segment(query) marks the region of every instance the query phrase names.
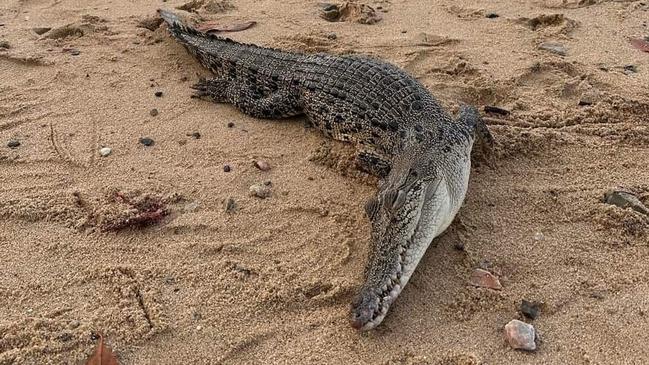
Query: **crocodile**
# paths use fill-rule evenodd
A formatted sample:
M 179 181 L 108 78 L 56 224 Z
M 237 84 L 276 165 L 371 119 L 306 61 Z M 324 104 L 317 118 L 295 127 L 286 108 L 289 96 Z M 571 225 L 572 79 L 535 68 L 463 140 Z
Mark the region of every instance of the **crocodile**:
M 356 162 L 359 168 L 379 177 L 378 193 L 365 204 L 364 209 L 371 225 L 370 248 L 364 274 L 364 281 L 351 305 L 350 320 L 352 327 L 362 331 L 375 328 L 382 322 L 391 306 L 409 280 L 432 240 L 449 226 L 458 212 L 467 192 L 474 141 L 478 140 L 486 152 L 495 142 L 475 107 L 462 104 L 455 120 L 419 81 L 395 65 L 369 56 L 356 55 L 306 54 L 241 43 L 219 36 L 199 31 L 175 13 L 160 9 L 159 13 L 172 36 L 188 50 L 202 65 L 213 73 L 214 78 L 201 78 L 193 85 L 194 97 L 233 105 L 245 114 L 258 118 L 275 119 L 304 115 L 311 124 L 329 138 L 354 143 L 357 147 Z

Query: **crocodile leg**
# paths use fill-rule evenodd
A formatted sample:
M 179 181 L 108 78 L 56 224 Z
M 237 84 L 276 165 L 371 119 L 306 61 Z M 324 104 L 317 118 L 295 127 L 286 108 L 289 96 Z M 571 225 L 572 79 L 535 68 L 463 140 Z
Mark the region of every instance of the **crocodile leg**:
M 192 95 L 193 98 L 206 98 L 212 101 L 219 103 L 223 103 L 228 102 L 227 93 L 228 81 L 224 79 L 217 78 L 209 79 L 201 78 L 198 83 L 191 86 L 192 89 L 196 90 Z
M 242 112 L 253 117 L 260 118 L 281 118 L 290 117 L 303 114 L 303 109 L 299 101 L 298 93 L 290 89 L 284 90 L 269 91 L 259 85 L 247 83 L 235 83 L 231 82 L 226 79 L 217 77 L 212 79 L 202 79 L 196 84 L 191 87 L 196 90 L 193 97 L 205 97 L 212 101 L 219 103 L 230 103 L 234 105 Z

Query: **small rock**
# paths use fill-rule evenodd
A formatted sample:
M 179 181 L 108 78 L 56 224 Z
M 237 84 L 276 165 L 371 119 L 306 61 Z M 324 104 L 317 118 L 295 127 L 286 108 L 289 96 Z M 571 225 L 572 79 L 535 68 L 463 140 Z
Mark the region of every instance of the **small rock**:
M 157 91 L 153 94 L 157 97 L 162 97 L 163 93 L 162 91 Z
M 630 64 L 631 65 L 627 65 L 623 66 L 623 72 L 628 75 L 639 72 L 636 65 Z
M 233 198 L 229 197 L 229 198 L 225 200 L 225 212 L 227 213 L 231 213 L 235 211 L 237 207 L 235 200 Z
M 198 132 L 195 132 L 191 133 L 191 136 L 195 139 L 199 139 L 201 138 L 201 134 Z
M 70 53 L 72 56 L 76 56 L 80 55 L 81 52 L 79 50 L 75 49 L 71 49 L 70 52 Z
M 333 32 L 331 32 L 326 35 L 326 37 L 327 39 L 332 40 L 336 40 L 337 38 L 337 34 Z
M 465 243 L 461 240 L 457 240 L 454 244 L 454 248 L 459 251 L 464 251 L 465 249 Z
M 41 35 L 46 33 L 52 29 L 51 27 L 34 27 L 36 28 L 32 28 L 32 32 L 33 30 L 37 35 Z
M 618 189 L 611 189 L 605 193 L 604 198 L 604 202 L 608 204 L 614 205 L 623 209 L 630 208 L 637 212 L 647 215 L 649 215 L 649 210 L 638 197 L 631 192 Z
M 524 299 L 523 299 L 521 304 L 520 309 L 524 316 L 531 319 L 536 319 L 539 315 L 540 310 L 539 305 L 539 303 L 535 302 L 531 302 Z
M 17 140 L 11 140 L 7 143 L 7 147 L 14 149 L 20 146 L 22 144 Z
M 472 275 L 470 280 L 470 284 L 477 287 L 483 287 L 492 289 L 497 290 L 501 290 L 502 286 L 497 277 L 485 270 L 481 269 L 475 269 Z
M 543 42 L 545 43 L 540 44 L 539 47 L 540 49 L 544 50 L 563 56 L 565 56 L 567 53 L 566 47 L 562 45 L 557 43 Z
M 231 166 L 227 164 L 223 166 L 223 171 L 226 172 L 226 173 L 231 171 Z
M 112 149 L 108 147 L 104 147 L 99 150 L 99 154 L 103 157 L 107 157 L 108 156 L 112 153 Z
M 150 115 L 153 117 L 157 116 L 159 113 L 157 109 L 155 108 L 154 108 L 150 110 Z
M 262 171 L 266 171 L 270 170 L 270 166 L 268 163 L 268 162 L 262 160 L 258 160 L 254 162 L 255 167 Z
M 590 89 L 592 90 L 587 90 L 583 92 L 578 103 L 579 106 L 587 106 L 591 105 L 596 104 L 599 99 L 599 94 L 596 90 Z
M 80 326 L 80 321 L 76 320 L 71 320 L 69 324 L 69 328 L 74 329 Z
M 148 137 L 143 137 L 139 139 L 139 142 L 145 146 L 151 146 L 155 144 L 154 140 Z
M 528 351 L 532 351 L 536 350 L 536 333 L 534 327 L 531 325 L 518 320 L 512 320 L 504 327 L 504 332 L 506 340 L 513 349 L 518 349 Z
M 486 13 L 485 17 L 491 19 L 497 18 L 500 16 L 497 13 L 493 12 L 488 12 L 490 13 Z
M 232 128 L 234 127 L 234 123 L 232 122 L 228 122 L 227 125 L 228 128 Z
M 0 43 L 0 49 L 10 49 L 11 47 L 10 43 L 9 42 L 5 40 L 1 40 Z
M 544 234 L 541 232 L 536 232 L 534 235 L 534 240 L 537 241 L 543 241 L 544 239 Z
M 484 105 L 484 111 L 487 113 L 491 113 L 503 115 L 509 115 L 510 113 L 510 111 L 503 108 L 502 108 L 495 106 L 486 105 L 485 107 Z
M 271 186 L 264 183 L 265 184 L 255 184 L 250 187 L 249 190 L 251 196 L 255 196 L 264 199 L 271 196 L 272 193 Z

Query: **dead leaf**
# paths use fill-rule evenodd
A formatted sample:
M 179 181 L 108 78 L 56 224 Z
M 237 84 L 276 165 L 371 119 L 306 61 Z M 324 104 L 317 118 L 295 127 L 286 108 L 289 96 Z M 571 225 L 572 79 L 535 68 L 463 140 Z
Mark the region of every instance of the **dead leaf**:
M 646 40 L 638 38 L 634 39 L 631 39 L 630 42 L 633 47 L 641 51 L 645 52 L 649 52 L 649 42 Z
M 97 347 L 93 355 L 87 360 L 86 365 L 119 365 L 119 364 L 115 356 L 109 347 L 104 345 L 103 336 L 100 335 L 100 339 Z
M 208 21 L 198 24 L 196 27 L 196 29 L 202 32 L 208 33 L 213 32 L 236 32 L 245 30 L 255 25 L 257 21 L 235 22 L 237 23 L 222 24 L 216 22 Z

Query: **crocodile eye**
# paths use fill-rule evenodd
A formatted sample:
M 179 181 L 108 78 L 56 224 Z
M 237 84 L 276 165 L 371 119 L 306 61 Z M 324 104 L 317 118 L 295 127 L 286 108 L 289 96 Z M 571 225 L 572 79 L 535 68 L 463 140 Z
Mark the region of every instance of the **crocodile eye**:
M 373 219 L 377 212 L 378 212 L 379 204 L 378 200 L 375 198 L 370 198 L 366 203 L 364 208 L 367 215 L 370 219 Z

